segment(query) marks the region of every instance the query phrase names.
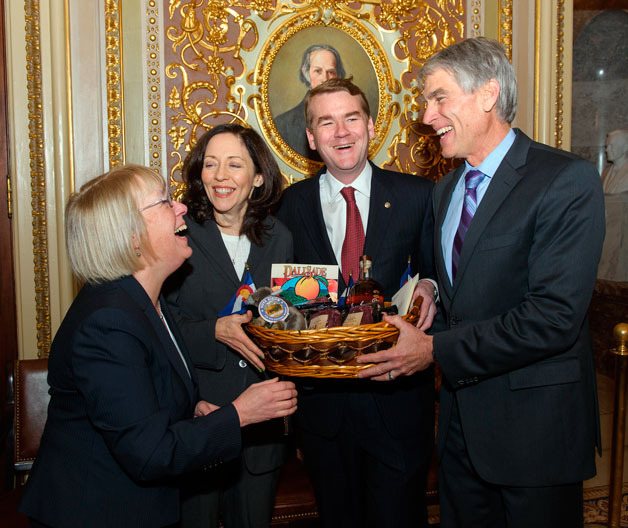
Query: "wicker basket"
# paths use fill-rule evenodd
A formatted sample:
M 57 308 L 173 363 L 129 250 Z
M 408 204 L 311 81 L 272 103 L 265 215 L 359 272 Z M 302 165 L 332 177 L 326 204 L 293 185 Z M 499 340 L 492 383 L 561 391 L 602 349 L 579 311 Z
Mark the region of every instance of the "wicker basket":
M 285 376 L 327 378 L 355 378 L 358 372 L 373 364 L 356 364 L 356 358 L 361 355 L 387 349 L 396 343 L 399 332 L 397 328 L 384 322 L 348 327 L 336 327 L 313 330 L 281 330 L 248 324 L 244 326 L 245 331 L 264 353 L 265 357 L 264 363 L 269 370 Z M 407 321 L 413 323 L 417 320 L 420 302 L 416 302 L 410 313 L 403 318 Z

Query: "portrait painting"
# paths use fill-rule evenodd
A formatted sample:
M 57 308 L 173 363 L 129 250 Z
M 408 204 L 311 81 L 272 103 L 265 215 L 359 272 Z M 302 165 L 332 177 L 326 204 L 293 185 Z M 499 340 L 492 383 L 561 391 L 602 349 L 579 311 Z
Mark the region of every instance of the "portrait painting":
M 268 80 L 268 103 L 271 117 L 279 139 L 275 149 L 281 156 L 286 147 L 292 150 L 289 154 L 300 156 L 315 162 L 320 160 L 316 152 L 309 148 L 305 131 L 304 98 L 308 90 L 331 77 L 352 77 L 354 82 L 365 92 L 375 123 L 379 102 L 379 90 L 377 74 L 369 56 L 360 43 L 347 33 L 336 27 L 307 27 L 292 35 L 278 51 L 270 69 Z

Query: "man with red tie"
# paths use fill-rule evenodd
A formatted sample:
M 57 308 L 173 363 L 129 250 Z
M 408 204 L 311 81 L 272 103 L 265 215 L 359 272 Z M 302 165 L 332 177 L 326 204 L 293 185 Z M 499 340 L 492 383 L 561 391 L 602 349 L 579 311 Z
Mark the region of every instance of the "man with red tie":
M 599 175 L 591 164 L 567 152 L 534 142 L 520 130 L 510 128 L 517 108 L 517 87 L 513 68 L 499 42 L 483 38 L 470 38 L 438 52 L 422 68 L 426 109 L 423 120 L 437 131 L 444 157 L 465 158 L 465 163 L 444 177 L 434 188 L 436 259 L 442 305 L 449 329 L 430 336 L 395 317 L 388 320 L 401 329 L 397 346 L 368 357 L 379 364 L 359 374 L 384 381 L 389 370 L 412 376 L 438 361 L 442 374 L 438 439 L 441 527 L 524 528 L 583 527 L 582 481 L 595 475 L 595 447 L 600 445 L 595 373 L 587 315 L 604 235 L 604 201 Z
M 372 260 L 372 276 L 382 284 L 387 300 L 396 292 L 410 256 L 415 272 L 426 278 L 433 277 L 433 223 L 431 205 L 432 183 L 420 177 L 383 170 L 368 161 L 369 140 L 374 136 L 374 126 L 365 94 L 348 79 L 334 78 L 312 89 L 305 99 L 306 132 L 310 147 L 319 153 L 326 166 L 317 175 L 294 184 L 284 192 L 278 216 L 293 234 L 295 262 L 313 264 L 336 264 L 340 265 L 339 292 L 344 291 L 350 274 L 357 279 L 359 255 L 368 254 Z M 433 442 L 434 372 L 429 370 L 400 380 L 390 371 L 385 384 L 364 380 L 302 380 L 299 384 L 299 408 L 296 423 L 301 436 L 305 462 L 314 484 L 322 525 L 326 527 L 418 527 L 427 525 L 424 491 Z M 436 310 L 437 292 L 434 281 L 420 280 L 416 292 L 425 298 L 418 325 L 425 331 L 431 326 Z

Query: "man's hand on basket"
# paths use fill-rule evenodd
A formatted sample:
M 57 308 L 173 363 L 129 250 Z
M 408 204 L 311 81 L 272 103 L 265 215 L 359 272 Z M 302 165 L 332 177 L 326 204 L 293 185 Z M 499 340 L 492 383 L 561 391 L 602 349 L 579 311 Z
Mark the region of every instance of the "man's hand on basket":
M 391 381 L 402 375 L 408 376 L 426 369 L 434 362 L 433 355 L 432 336 L 427 335 L 422 331 L 404 320 L 399 316 L 384 315 L 384 321 L 400 329 L 399 337 L 395 346 L 387 350 L 362 355 L 357 358 L 357 363 L 376 363 L 376 365 L 360 371 L 357 377 L 364 378 L 369 378 L 376 381 Z
M 424 331 L 428 330 L 432 324 L 437 311 L 436 304 L 434 298 L 434 286 L 430 281 L 421 279 L 416 285 L 413 293 L 412 302 L 420 295 L 423 299 L 420 310 L 419 317 L 416 323 L 416 327 L 421 330 Z
M 219 318 L 216 322 L 215 331 L 216 339 L 236 351 L 261 371 L 265 370 L 264 364 L 261 360 L 265 355 L 246 334 L 241 326 L 251 321 L 252 317 L 252 313 L 248 310 L 245 315 L 235 314 Z

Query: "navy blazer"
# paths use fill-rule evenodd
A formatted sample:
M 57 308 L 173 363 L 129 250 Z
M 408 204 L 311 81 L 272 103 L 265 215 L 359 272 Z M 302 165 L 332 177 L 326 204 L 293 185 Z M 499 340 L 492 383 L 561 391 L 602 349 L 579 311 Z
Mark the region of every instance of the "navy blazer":
M 28 516 L 50 526 L 128 527 L 169 525 L 179 520 L 179 496 L 175 476 L 235 458 L 240 453 L 241 441 L 239 419 L 233 405 L 228 405 L 202 418 L 193 418 L 197 389 L 193 372 L 191 377 L 146 292 L 132 276 L 98 285 L 83 287 L 67 313 L 52 343 L 48 376 L 51 398 L 39 452 L 27 483 L 20 509 Z M 186 350 L 166 309 L 170 326 L 192 371 Z
M 443 373 L 441 400 L 439 449 L 444 445 L 455 394 L 470 459 L 482 479 L 499 485 L 535 487 L 577 482 L 595 475 L 594 447 L 599 445 L 599 420 L 592 348 L 586 316 L 594 284 L 605 228 L 603 195 L 599 175 L 591 164 L 570 154 L 535 142 L 516 129 L 516 139 L 492 179 L 466 235 L 454 284 L 447 277 L 441 244 L 441 230 L 454 187 L 464 168 L 458 168 L 437 184 L 434 193 L 436 227 L 435 249 L 441 299 L 450 330 L 434 335 L 434 351 Z
M 415 467 L 425 463 L 430 454 L 433 441 L 434 382 L 432 369 L 388 384 L 364 380 L 303 380 L 299 385 L 299 408 L 297 412 L 298 423 L 312 432 L 331 438 L 337 433 L 344 418 L 349 396 L 362 394 L 364 403 L 374 401 L 373 434 L 379 436 L 387 449 L 381 450 L 380 459 L 392 466 L 403 469 Z M 416 176 L 384 170 L 372 164 L 371 197 L 364 252 L 373 258 L 373 275 L 383 286 L 387 300 L 399 289 L 400 280 L 411 256 L 413 273 L 420 272 L 421 277 L 434 277 L 433 252 L 433 219 L 431 205 L 432 182 Z M 322 171 L 315 177 L 306 179 L 292 185 L 284 191 L 278 216 L 293 233 L 295 262 L 313 264 L 338 264 L 325 228 L 319 190 Z M 345 289 L 344 280 L 339 276 L 339 292 Z
M 218 314 L 228 303 L 241 284 L 242 278 L 237 276 L 216 223 L 211 219 L 201 224 L 186 216 L 188 242 L 193 251 L 192 255 L 167 281 L 164 291 L 174 317 L 180 329 L 198 376 L 201 398 L 219 405 L 229 404 L 250 385 L 268 378 L 267 373 L 261 374 L 237 353 L 215 339 L 215 327 Z M 271 216 L 264 221 L 268 229 L 262 246 L 252 244 L 247 261 L 256 287 L 269 286 L 272 263 L 292 262 L 292 236 L 285 226 Z M 283 420 L 275 420 L 245 428 L 247 437 L 256 436 L 248 442 L 242 456 L 250 472 L 257 474 L 273 470 L 283 462 L 283 451 L 272 448 L 283 435 Z

